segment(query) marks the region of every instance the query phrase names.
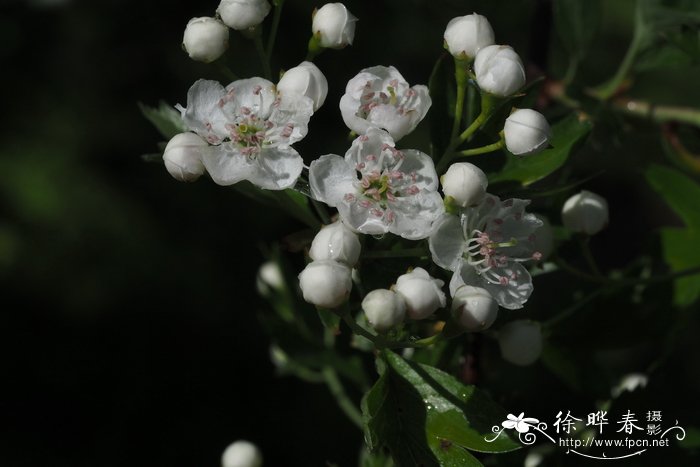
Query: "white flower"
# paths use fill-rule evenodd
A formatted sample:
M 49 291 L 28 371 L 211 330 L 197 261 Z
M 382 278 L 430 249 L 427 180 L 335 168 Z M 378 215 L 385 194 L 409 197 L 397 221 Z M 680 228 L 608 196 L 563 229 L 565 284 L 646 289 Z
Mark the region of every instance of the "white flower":
M 510 96 L 524 86 L 526 79 L 524 68 L 521 60 L 517 53 L 509 46 L 499 45 L 491 45 L 481 49 L 477 54 L 474 64 L 474 69 L 479 87 L 483 90 L 493 95 L 504 97 Z
M 252 78 L 233 82 L 225 88 L 216 81 L 199 80 L 189 89 L 187 108 L 176 106 L 181 111 L 184 124 L 214 146 L 203 149 L 203 163 L 213 180 L 219 185 L 229 185 L 246 179 L 262 188 L 277 190 L 293 187 L 301 171 L 304 163 L 298 153 L 290 146 L 306 136 L 308 123 L 313 111 L 311 98 L 296 95 L 276 96 L 274 84 L 261 78 Z
M 336 308 L 347 300 L 352 287 L 351 270 L 347 265 L 333 260 L 323 260 L 310 262 L 306 267 L 299 275 L 299 283 L 303 293 L 304 300 L 317 306 L 325 308 Z
M 262 456 L 258 448 L 252 443 L 242 440 L 240 440 L 233 443 L 227 447 L 222 456 L 221 467 L 262 467 Z
M 191 18 L 186 27 L 183 38 L 183 45 L 191 59 L 208 63 L 214 61 L 222 55 L 228 47 L 229 33 L 229 29 L 217 19 L 207 17 Z
M 515 429 L 520 433 L 528 433 L 530 426 L 536 426 L 539 422 L 539 420 L 534 418 L 524 418 L 524 412 L 517 417 L 511 414 L 507 414 L 507 421 L 502 422 L 502 426 L 507 429 Z
M 505 141 L 508 151 L 515 155 L 526 155 L 538 153 L 548 146 L 551 136 L 551 129 L 545 117 L 539 112 L 529 109 L 519 109 L 512 113 L 505 121 L 504 130 Z
M 175 135 L 167 144 L 163 156 L 165 166 L 169 173 L 177 180 L 187 182 L 192 182 L 198 179 L 205 171 L 202 159 L 202 150 L 209 146 L 202 138 L 195 134 L 190 132 L 186 132 Z
M 384 289 L 378 289 L 370 292 L 366 295 L 362 302 L 362 308 L 369 322 L 375 330 L 382 332 L 392 328 L 404 321 L 406 310 L 406 304 L 403 298 L 393 291 Z
M 520 309 L 529 297 L 533 289 L 530 274 L 521 263 L 530 260 L 538 260 L 542 255 L 534 249 L 535 233 L 542 223 L 534 215 L 525 213 L 525 207 L 529 204 L 529 200 L 511 199 L 503 201 L 491 194 L 486 194 L 482 203 L 475 207 L 464 209 L 460 216 L 444 215 L 436 223 L 429 240 L 430 251 L 434 262 L 443 268 L 454 271 L 449 290 L 453 296 L 460 287 L 465 284 L 485 288 L 501 307 L 508 309 Z
M 341 49 L 353 43 L 357 18 L 350 13 L 342 3 L 330 3 L 324 5 L 314 13 L 312 24 L 312 33 L 319 37 L 321 46 L 327 48 Z
M 402 275 L 398 278 L 395 287 L 395 291 L 404 298 L 406 303 L 407 313 L 410 318 L 415 320 L 424 319 L 433 314 L 439 308 L 446 306 L 446 298 L 444 292 L 440 289 L 445 285 L 443 281 L 431 277 L 428 272 L 419 267 L 414 269 L 410 272 Z
M 457 205 L 461 207 L 466 207 L 476 205 L 482 201 L 486 193 L 486 189 L 488 185 L 488 180 L 483 171 L 473 164 L 465 162 L 452 164 L 441 178 L 441 182 L 444 194 L 453 198 Z
M 310 248 L 309 255 L 313 260 L 333 260 L 342 262 L 351 267 L 357 263 L 361 250 L 360 242 L 357 235 L 342 223 L 342 221 L 338 221 L 334 223 L 324 227 L 319 231 L 313 240 Z
M 427 87 L 423 85 L 410 86 L 395 67 L 376 66 L 363 70 L 348 82 L 345 93 L 340 100 L 340 108 L 343 119 L 347 127 L 359 134 L 364 134 L 371 127 L 381 128 L 389 132 L 396 141 L 414 130 L 426 114 L 432 103 Z
M 267 0 L 221 0 L 217 12 L 226 25 L 236 30 L 243 30 L 251 28 L 260 24 L 270 11 L 271 7 Z
M 540 324 L 536 322 L 528 320 L 517 320 L 506 324 L 498 332 L 498 340 L 502 356 L 507 361 L 519 366 L 528 366 L 535 362 L 539 357 L 542 351 L 542 336 Z
M 593 235 L 601 231 L 609 222 L 608 202 L 602 197 L 589 191 L 584 190 L 579 193 L 569 198 L 562 207 L 562 221 L 565 227 L 575 232 L 584 233 L 588 235 Z
M 453 298 L 452 305 L 452 313 L 458 323 L 465 329 L 473 332 L 482 331 L 490 327 L 496 319 L 498 314 L 498 305 L 489 292 L 484 288 L 465 285 L 457 290 Z
M 464 59 L 473 59 L 481 48 L 494 44 L 494 32 L 489 22 L 483 15 L 474 14 L 453 18 L 448 24 L 444 33 L 444 39 L 450 53 L 457 58 Z
M 280 95 L 289 94 L 297 94 L 311 98 L 314 103 L 314 112 L 322 106 L 327 96 L 328 90 L 328 86 L 327 79 L 318 67 L 311 62 L 305 61 L 299 65 L 288 70 L 284 74 L 277 85 L 277 90 Z
M 383 130 L 372 128 L 366 134 L 355 139 L 344 158 L 337 155 L 325 155 L 311 163 L 309 174 L 311 192 L 314 198 L 338 209 L 341 218 L 346 225 L 361 233 L 379 235 L 390 232 L 408 239 L 420 239 L 428 236 L 433 222 L 444 210 L 443 202 L 437 190 L 437 175 L 431 158 L 418 150 L 396 150 L 391 136 Z

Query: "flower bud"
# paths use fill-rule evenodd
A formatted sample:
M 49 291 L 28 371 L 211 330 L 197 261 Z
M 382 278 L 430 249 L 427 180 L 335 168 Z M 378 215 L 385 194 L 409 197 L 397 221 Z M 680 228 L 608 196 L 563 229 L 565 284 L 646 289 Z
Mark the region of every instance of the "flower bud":
M 188 23 L 185 30 L 183 38 L 183 46 L 191 59 L 202 62 L 209 63 L 219 58 L 228 48 L 229 30 L 223 23 L 216 19 L 208 17 L 200 17 L 198 18 L 192 18 Z
M 352 15 L 342 3 L 330 3 L 324 5 L 315 12 L 312 23 L 312 33 L 318 36 L 322 47 L 329 48 L 340 49 L 352 44 L 354 37 L 357 18 Z
M 473 59 L 481 48 L 494 44 L 494 32 L 489 22 L 483 15 L 474 14 L 453 18 L 448 24 L 444 33 L 444 39 L 450 53 L 455 57 L 459 59 Z
M 277 89 L 280 95 L 291 94 L 303 95 L 312 99 L 314 104 L 313 107 L 315 111 L 322 106 L 326 98 L 328 91 L 328 84 L 325 76 L 317 66 L 310 62 L 304 61 L 299 65 L 286 71 L 277 85 Z
M 362 302 L 362 308 L 369 322 L 375 330 L 382 332 L 394 327 L 404 321 L 406 310 L 406 305 L 404 299 L 399 295 L 391 290 L 381 289 L 371 291 L 367 294 Z
M 540 324 L 536 322 L 528 320 L 516 320 L 505 325 L 498 333 L 498 340 L 502 356 L 506 360 L 516 365 L 525 366 L 532 364 L 538 359 L 542 351 L 542 336 Z
M 445 306 L 446 302 L 446 298 L 444 293 L 441 289 L 444 284 L 442 280 L 432 278 L 423 268 L 416 268 L 412 271 L 403 275 L 398 278 L 395 287 L 395 291 L 403 297 L 406 303 L 407 313 L 411 319 L 425 319 L 438 309 Z
M 593 235 L 599 232 L 609 223 L 608 203 L 603 197 L 588 191 L 584 190 L 579 193 L 569 198 L 565 203 L 562 209 L 562 221 L 565 227 L 575 232 L 584 233 L 588 235 Z
M 306 267 L 299 275 L 299 282 L 305 301 L 324 308 L 336 308 L 348 299 L 352 286 L 351 270 L 347 265 L 333 260 L 322 260 L 309 263 Z
M 245 30 L 257 26 L 262 22 L 269 12 L 271 8 L 267 0 L 221 0 L 217 12 L 221 18 L 224 24 L 236 30 Z
M 441 182 L 444 194 L 453 198 L 457 205 L 461 207 L 466 207 L 475 205 L 481 202 L 485 195 L 488 184 L 488 180 L 483 171 L 473 164 L 465 162 L 452 164 L 447 171 L 441 178 Z
M 505 141 L 507 149 L 514 155 L 525 155 L 534 154 L 539 152 L 546 148 L 551 137 L 551 129 L 545 117 L 539 112 L 529 109 L 519 109 L 512 113 L 505 121 L 504 130 Z
M 205 172 L 205 168 L 203 164 L 201 150 L 209 145 L 195 133 L 187 132 L 175 135 L 168 143 L 163 154 L 165 166 L 169 173 L 176 179 L 180 181 L 189 182 L 195 181 Z
M 222 456 L 221 467 L 262 467 L 262 456 L 258 448 L 252 443 L 244 440 L 240 440 L 233 443 L 226 448 Z
M 283 274 L 278 264 L 273 261 L 267 261 L 260 266 L 257 277 L 256 285 L 259 293 L 263 296 L 269 296 L 272 291 L 280 291 L 284 289 L 285 284 Z
M 524 68 L 521 60 L 518 55 L 511 47 L 503 45 L 491 45 L 478 50 L 474 64 L 474 69 L 479 87 L 484 91 L 497 96 L 504 97 L 510 96 L 524 86 L 526 79 Z
M 334 223 L 324 227 L 319 231 L 312 242 L 309 255 L 314 261 L 325 260 L 333 260 L 341 262 L 351 267 L 357 263 L 361 250 L 360 242 L 357 235 L 340 221 Z
M 482 288 L 465 285 L 459 288 L 454 295 L 452 303 L 452 312 L 455 319 L 465 330 L 475 332 L 482 331 L 490 327 L 496 319 L 498 314 L 498 304 L 487 290 Z

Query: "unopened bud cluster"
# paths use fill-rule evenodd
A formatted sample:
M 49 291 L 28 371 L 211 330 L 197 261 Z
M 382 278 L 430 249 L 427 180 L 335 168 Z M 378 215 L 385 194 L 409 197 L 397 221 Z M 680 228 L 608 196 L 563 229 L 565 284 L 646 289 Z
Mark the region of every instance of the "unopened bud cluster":
M 299 275 L 299 283 L 305 300 L 310 303 L 323 308 L 336 308 L 346 301 L 352 289 L 352 270 L 359 258 L 361 247 L 358 236 L 341 222 L 341 220 L 322 228 L 313 240 L 309 253 L 312 260 Z
M 398 277 L 396 283 L 391 290 L 379 289 L 368 293 L 362 303 L 362 307 L 369 323 L 378 331 L 383 332 L 402 323 L 407 315 L 411 319 L 418 320 L 428 318 L 438 309 L 446 306 L 446 297 L 442 289 L 444 282 L 430 276 L 428 272 L 421 268 L 416 268 L 411 271 Z
M 455 67 L 467 67 L 473 61 L 473 70 L 476 81 L 486 100 L 491 96 L 500 99 L 512 96 L 522 89 L 526 82 L 525 68 L 518 54 L 509 46 L 496 44 L 493 30 L 486 17 L 474 14 L 453 18 L 448 24 L 444 34 L 445 46 L 455 58 Z M 521 109 L 515 111 L 506 121 L 503 134 L 506 147 L 512 154 L 522 156 L 539 152 L 548 146 L 551 135 L 551 130 L 545 118 L 535 110 Z
M 221 57 L 228 48 L 229 42 L 229 28 L 236 30 L 245 30 L 256 27 L 263 21 L 270 11 L 271 7 L 267 0 L 222 0 L 216 10 L 217 18 L 207 17 L 192 18 L 187 24 L 183 37 L 183 48 L 193 60 L 208 63 L 212 62 Z

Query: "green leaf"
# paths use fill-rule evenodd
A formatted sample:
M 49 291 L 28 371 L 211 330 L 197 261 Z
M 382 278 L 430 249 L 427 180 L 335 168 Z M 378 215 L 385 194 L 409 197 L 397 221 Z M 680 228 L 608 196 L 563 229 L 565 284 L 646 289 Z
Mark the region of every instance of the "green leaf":
M 450 116 L 454 111 L 454 105 L 451 101 L 448 91 L 452 83 L 453 78 L 448 72 L 450 60 L 446 59 L 451 55 L 444 53 L 438 60 L 434 66 L 429 79 L 429 93 L 431 97 L 432 103 L 431 109 L 429 113 L 430 132 L 433 158 L 441 156 L 449 143 L 451 128 Z
M 245 196 L 255 200 L 265 205 L 280 209 L 286 212 L 308 226 L 314 228 L 320 227 L 320 223 L 317 218 L 313 215 L 309 201 L 304 195 L 292 189 L 282 190 L 263 190 L 246 181 L 242 181 L 230 186 L 235 190 Z
M 164 101 L 160 101 L 158 107 L 151 107 L 142 103 L 138 103 L 139 108 L 144 116 L 153 124 L 163 137 L 169 140 L 174 136 L 187 130 L 182 121 L 180 112 L 168 104 Z
M 661 232 L 661 241 L 665 260 L 673 271 L 679 271 L 700 266 L 700 248 L 697 247 L 700 243 L 700 230 L 692 229 L 664 228 Z M 694 303 L 700 296 L 700 275 L 677 278 L 674 282 L 674 304 L 678 306 L 685 307 Z
M 493 438 L 492 426 L 500 424 L 506 417 L 506 412 L 475 387 L 464 385 L 451 376 L 435 368 L 405 360 L 391 351 L 385 351 L 386 369 L 373 388 L 367 393 L 362 402 L 366 444 L 374 451 L 385 444 L 392 453 L 396 466 L 477 466 L 482 464 L 467 450 L 492 453 L 513 451 L 521 446 L 504 435 L 489 444 L 485 437 Z
M 686 225 L 691 228 L 700 229 L 700 205 L 697 204 L 700 199 L 700 186 L 695 181 L 678 170 L 658 165 L 652 165 L 646 172 L 646 177 L 648 182 L 651 186 L 681 218 Z
M 602 4 L 600 0 L 556 0 L 554 3 L 554 23 L 563 45 L 572 57 L 579 60 L 585 56 L 594 38 L 602 12 Z
M 583 140 L 593 127 L 591 121 L 572 114 L 552 126 L 553 137 L 550 143 L 552 147 L 537 154 L 521 157 L 508 154 L 506 163 L 502 170 L 490 176 L 490 182 L 517 181 L 526 186 L 535 182 L 554 172 L 564 164 L 579 141 Z

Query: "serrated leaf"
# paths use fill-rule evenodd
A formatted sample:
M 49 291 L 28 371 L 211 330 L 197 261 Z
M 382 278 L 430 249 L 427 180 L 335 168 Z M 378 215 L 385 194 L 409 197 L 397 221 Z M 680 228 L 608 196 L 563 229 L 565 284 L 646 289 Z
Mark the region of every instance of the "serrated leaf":
M 180 113 L 174 108 L 164 101 L 160 101 L 158 107 L 151 107 L 142 103 L 138 103 L 139 108 L 144 116 L 153 124 L 163 137 L 169 140 L 174 136 L 187 130 L 182 121 Z
M 409 361 L 390 351 L 384 351 L 387 368 L 373 388 L 367 393 L 362 403 L 366 443 L 372 449 L 377 449 L 384 443 L 392 453 L 396 466 L 413 466 L 417 465 L 434 466 L 477 466 L 482 464 L 467 450 L 492 453 L 513 451 L 521 446 L 509 438 L 502 436 L 490 443 L 484 438 L 493 436 L 491 428 L 505 419 L 506 412 L 475 387 L 462 384 L 453 377 L 435 368 Z
M 602 12 L 602 5 L 600 0 L 556 0 L 553 5 L 554 19 L 554 23 L 558 34 L 564 46 L 570 54 L 579 60 L 585 56 L 594 38 Z
M 543 178 L 560 168 L 566 161 L 575 147 L 592 129 L 592 122 L 575 114 L 572 114 L 552 126 L 553 137 L 550 143 L 552 147 L 537 154 L 521 157 L 508 154 L 506 163 L 502 170 L 489 176 L 489 182 L 517 181 L 526 186 Z
M 665 260 L 673 271 L 680 271 L 691 268 L 700 267 L 700 250 L 698 246 L 700 243 L 700 230 L 690 229 L 666 228 L 661 230 L 661 241 Z M 700 296 L 700 275 L 694 275 L 679 278 L 674 281 L 674 304 L 683 307 L 693 304 Z
M 646 172 L 646 177 L 649 184 L 666 202 L 683 221 L 689 227 L 696 229 L 700 229 L 700 205 L 697 204 L 700 199 L 700 186 L 694 180 L 677 170 L 659 165 L 652 165 Z

